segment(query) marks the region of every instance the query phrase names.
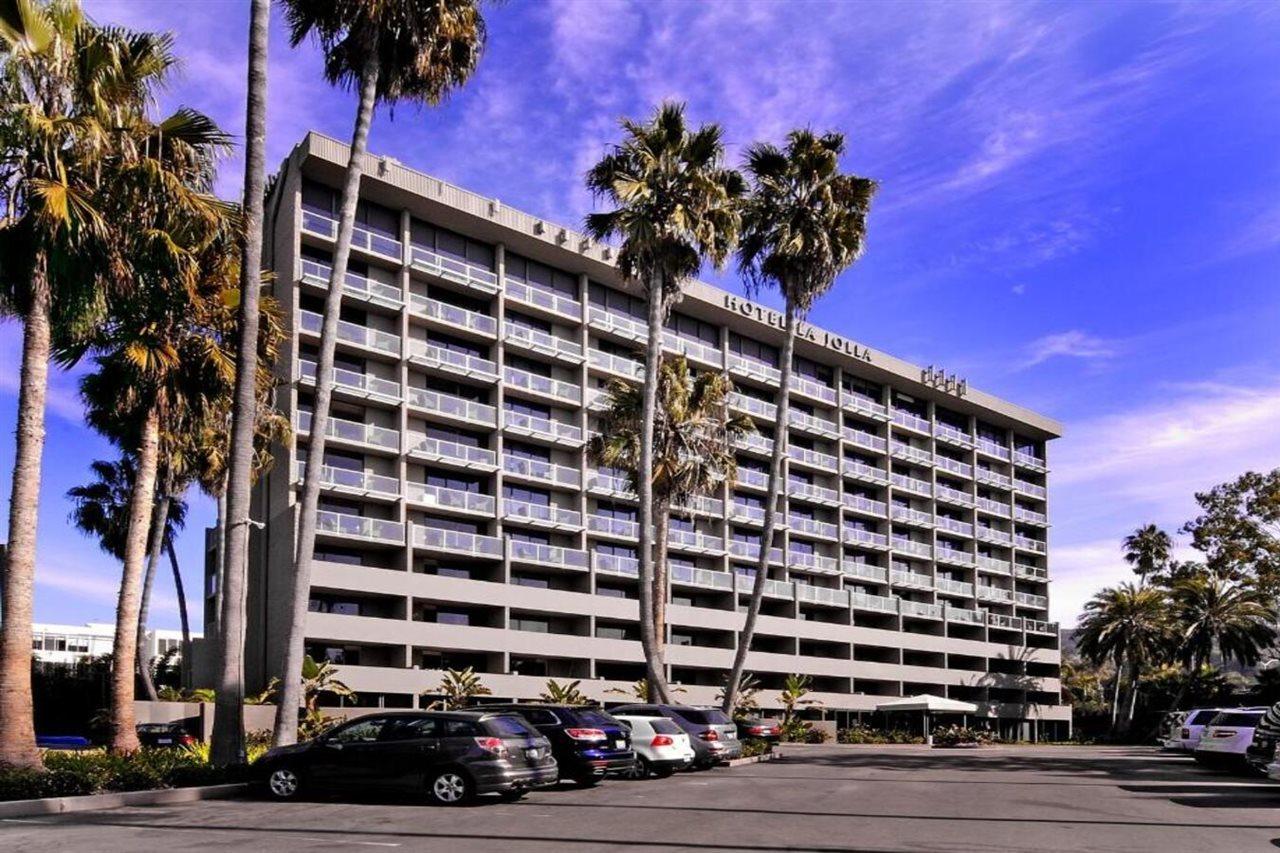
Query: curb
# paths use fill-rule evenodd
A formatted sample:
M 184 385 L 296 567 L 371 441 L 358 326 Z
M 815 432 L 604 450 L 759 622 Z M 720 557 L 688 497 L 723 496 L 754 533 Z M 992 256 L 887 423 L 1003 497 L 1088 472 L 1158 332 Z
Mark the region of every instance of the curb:
M 0 818 L 58 814 L 143 805 L 164 805 L 234 797 L 248 792 L 249 786 L 246 782 L 220 785 L 108 793 L 102 794 L 0 802 Z
M 730 768 L 779 759 L 782 757 L 779 752 L 776 751 L 755 756 L 728 760 L 725 765 Z

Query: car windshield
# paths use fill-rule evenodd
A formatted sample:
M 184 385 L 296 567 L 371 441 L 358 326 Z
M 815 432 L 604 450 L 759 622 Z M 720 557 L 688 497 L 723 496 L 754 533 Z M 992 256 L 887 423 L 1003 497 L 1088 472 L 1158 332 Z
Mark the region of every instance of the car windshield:
M 485 728 L 491 735 L 504 738 L 535 737 L 539 734 L 531 728 L 521 717 L 513 715 L 504 715 L 486 718 L 483 722 Z
M 730 718 L 719 710 L 687 709 L 681 708 L 676 711 L 680 716 L 692 723 L 704 725 L 723 725 L 732 722 Z
M 1223 712 L 1213 719 L 1212 725 L 1219 726 L 1255 727 L 1263 715 L 1259 712 Z

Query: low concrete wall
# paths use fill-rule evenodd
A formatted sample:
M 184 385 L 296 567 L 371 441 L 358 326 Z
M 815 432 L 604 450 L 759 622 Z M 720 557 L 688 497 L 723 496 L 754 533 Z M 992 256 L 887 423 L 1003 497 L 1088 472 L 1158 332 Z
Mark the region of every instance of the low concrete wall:
M 94 795 L 0 802 L 0 818 L 57 814 L 115 808 L 126 806 L 174 804 L 204 800 L 228 798 L 247 794 L 250 786 L 243 784 L 226 784 L 222 785 L 98 794 Z

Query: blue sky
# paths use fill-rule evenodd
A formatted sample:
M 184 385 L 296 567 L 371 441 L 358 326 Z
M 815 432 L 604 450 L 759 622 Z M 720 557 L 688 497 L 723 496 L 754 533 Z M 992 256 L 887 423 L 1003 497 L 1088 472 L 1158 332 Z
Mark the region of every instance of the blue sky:
M 492 7 L 488 51 L 473 82 L 440 109 L 382 111 L 373 125 L 371 149 L 531 212 L 575 225 L 592 206 L 580 176 L 616 136 L 619 116 L 642 116 L 664 97 L 684 100 L 696 120 L 722 122 L 734 161 L 753 139 L 779 140 L 794 126 L 842 130 L 850 143 L 845 168 L 880 180 L 866 256 L 815 311 L 814 321 L 876 348 L 960 373 L 977 386 L 1062 420 L 1068 434 L 1051 448 L 1053 616 L 1070 621 L 1092 589 L 1127 576 L 1118 556 L 1118 538 L 1147 520 L 1176 528 L 1194 512 L 1192 493 L 1245 470 L 1280 466 L 1280 63 L 1280 6 L 1260 3 L 1076 3 L 622 2 L 618 0 L 549 0 Z M 36 605 L 41 621 L 109 620 L 113 613 L 119 568 L 67 525 L 64 494 L 109 447 L 83 426 L 72 374 L 52 377 Z M 242 134 L 247 2 L 88 2 L 98 21 L 173 31 L 186 66 L 161 106 L 186 104 L 210 113 L 231 132 Z M 324 85 L 314 48 L 289 49 L 280 18 L 272 20 L 268 156 L 275 165 L 308 128 L 349 137 L 353 99 Z M 20 328 L 10 321 L 0 327 L 0 423 L 14 423 Z M 212 504 L 197 498 L 181 548 L 189 589 L 199 590 L 200 529 L 212 521 Z M 162 576 L 154 622 L 176 626 L 172 584 Z M 219 191 L 237 199 L 241 162 L 225 162 Z M 0 442 L 0 475 L 10 484 L 13 446 Z

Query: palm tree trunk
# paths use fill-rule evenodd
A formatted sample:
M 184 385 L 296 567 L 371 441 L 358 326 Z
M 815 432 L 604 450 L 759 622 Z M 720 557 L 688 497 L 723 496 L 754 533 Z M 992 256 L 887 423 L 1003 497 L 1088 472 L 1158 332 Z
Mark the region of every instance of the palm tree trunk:
M 777 405 L 772 453 L 759 554 L 753 586 L 743 627 L 740 634 L 732 668 L 727 679 L 722 708 L 725 713 L 732 712 L 758 619 L 768 573 L 769 558 L 776 532 L 777 522 L 777 499 L 786 492 L 782 480 L 782 466 L 789 441 L 789 395 L 792 377 L 794 352 L 798 318 L 794 306 L 788 304 L 785 309 L 785 336 L 780 368 L 780 394 Z
M 137 470 L 130 500 L 128 527 L 126 535 L 122 576 L 117 608 L 111 681 L 111 751 L 118 754 L 138 750 L 134 709 L 137 637 L 148 536 L 153 508 L 159 450 L 159 414 L 153 409 L 148 414 L 144 423 L 137 453 Z
M 182 578 L 175 549 L 171 538 L 166 537 L 164 545 L 168 556 L 172 572 L 179 612 L 182 641 L 182 653 L 181 668 L 183 675 L 183 687 L 189 687 L 191 668 L 191 641 L 189 616 L 184 584 Z
M 1137 700 L 1139 691 L 1140 679 L 1140 669 L 1135 662 L 1130 665 L 1130 691 L 1128 707 L 1126 715 L 1125 731 L 1128 732 L 1132 727 L 1135 717 Z
M 669 695 L 665 675 L 665 665 L 654 619 L 655 578 L 653 537 L 655 520 L 653 486 L 654 437 L 662 351 L 663 319 L 663 280 L 650 281 L 648 300 L 648 338 L 646 350 L 646 371 L 642 397 L 638 508 L 639 534 L 639 610 L 641 645 L 646 667 L 646 681 L 650 702 L 669 702 Z
M 151 673 L 147 639 L 150 600 L 165 537 L 166 524 L 171 500 L 166 487 L 165 493 L 155 505 L 150 527 L 147 562 L 142 589 L 136 637 L 137 660 L 136 667 L 148 699 L 153 702 L 159 700 Z
M 223 588 L 225 580 L 226 530 L 226 520 L 227 488 L 228 476 L 224 474 L 216 502 L 214 573 L 215 580 L 214 603 L 212 610 L 212 625 L 205 626 L 205 636 L 220 649 L 220 627 L 222 616 Z
M 50 302 L 44 253 L 40 250 L 35 261 L 30 307 L 25 317 L 7 550 L 2 564 L 3 589 L 0 601 L 0 764 L 24 767 L 41 767 L 41 759 L 35 743 L 32 697 L 32 611 L 39 499 L 50 346 Z
M 661 500 L 656 508 L 653 613 L 655 637 L 658 654 L 664 661 L 667 638 L 667 606 L 669 598 L 670 579 L 668 560 L 669 542 L 668 544 L 670 503 Z
M 298 525 L 296 563 L 286 616 L 284 649 L 277 672 L 281 680 L 272 744 L 279 746 L 296 743 L 301 686 L 299 675 L 303 663 L 305 622 L 307 614 L 321 475 L 325 457 L 326 435 L 333 384 L 333 366 L 343 286 L 347 271 L 364 158 L 375 104 L 379 71 L 377 51 L 371 50 L 361 73 L 360 98 L 342 194 L 337 238 L 322 325 L 308 453 Z
M 223 527 L 217 539 L 219 581 L 215 595 L 219 668 L 215 680 L 215 712 L 209 761 L 217 766 L 245 763 L 243 712 L 244 685 L 244 640 L 246 616 L 244 610 L 254 436 L 257 418 L 257 357 L 263 235 L 268 36 L 270 13 L 270 0 L 252 0 L 249 32 L 243 209 L 245 236 L 241 264 L 238 350 L 227 478 L 221 500 L 225 500 L 225 513 L 219 516 Z
M 1113 732 L 1117 729 L 1119 716 L 1118 711 L 1120 699 L 1122 674 L 1123 674 L 1123 656 L 1117 653 L 1115 663 L 1116 671 L 1112 702 L 1111 721 L 1111 728 Z
M 1173 700 L 1171 706 L 1171 710 L 1178 710 L 1190 689 L 1193 680 L 1200 671 L 1204 664 L 1205 656 L 1197 654 L 1191 660 L 1189 669 L 1183 682 Z

